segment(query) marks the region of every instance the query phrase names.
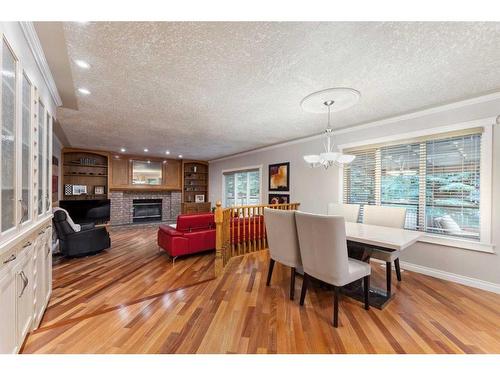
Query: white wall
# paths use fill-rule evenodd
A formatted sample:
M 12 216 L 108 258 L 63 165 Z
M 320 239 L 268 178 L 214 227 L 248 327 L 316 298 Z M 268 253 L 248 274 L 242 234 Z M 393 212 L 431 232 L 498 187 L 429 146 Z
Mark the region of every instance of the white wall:
M 211 162 L 209 184 L 210 200 L 213 204 L 222 197 L 222 170 L 263 164 L 263 199 L 267 200 L 268 164 L 290 161 L 291 201 L 301 203 L 301 210 L 317 213 L 325 213 L 327 202 L 338 200 L 339 192 L 338 170 L 310 169 L 303 160 L 302 156 L 309 153 L 316 153 L 322 148 L 322 140 L 317 139 L 299 143 L 291 144 Z M 481 287 L 500 291 L 500 257 L 496 254 L 485 253 L 469 250 L 424 243 L 417 243 L 402 256 L 402 262 L 408 262 L 424 271 L 428 267 L 433 272 L 444 273 L 438 276 L 446 277 L 445 272 L 461 276 L 463 280 L 470 278 L 478 280 L 468 280 L 469 284 L 482 284 Z M 417 118 L 405 119 L 373 126 L 367 126 L 355 131 L 341 132 L 335 138 L 337 144 L 344 144 L 423 129 L 500 115 L 500 95 L 495 95 L 488 101 L 477 103 L 470 102 L 455 106 L 447 106 L 438 112 L 425 114 Z M 500 244 L 500 129 L 496 125 L 493 130 L 493 191 L 492 244 Z

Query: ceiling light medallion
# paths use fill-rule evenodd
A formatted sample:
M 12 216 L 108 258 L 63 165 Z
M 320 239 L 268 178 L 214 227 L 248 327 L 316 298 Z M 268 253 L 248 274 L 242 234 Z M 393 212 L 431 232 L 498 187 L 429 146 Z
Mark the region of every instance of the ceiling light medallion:
M 356 90 L 348 88 L 333 88 L 313 93 L 304 98 L 300 104 L 304 111 L 315 113 L 328 113 L 328 122 L 327 127 L 324 133 L 326 138 L 324 145 L 324 152 L 317 154 L 307 155 L 303 156 L 304 160 L 312 167 L 323 167 L 327 169 L 332 166 L 339 166 L 350 163 L 355 159 L 355 155 L 348 155 L 335 150 L 333 139 L 333 130 L 331 127 L 331 113 L 346 109 L 356 104 L 360 97 L 360 93 Z

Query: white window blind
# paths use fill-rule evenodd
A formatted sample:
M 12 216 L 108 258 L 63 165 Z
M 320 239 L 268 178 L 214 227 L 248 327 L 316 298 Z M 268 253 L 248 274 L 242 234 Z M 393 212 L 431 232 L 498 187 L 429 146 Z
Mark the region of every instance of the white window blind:
M 480 184 L 481 128 L 459 134 L 437 135 L 433 137 L 427 137 L 397 144 L 378 145 L 362 149 L 348 150 L 348 153 L 356 155 L 356 159 L 350 164 L 344 167 L 343 185 L 344 203 L 352 203 L 402 207 L 407 208 L 406 229 L 418 230 L 441 235 L 476 240 L 480 238 Z
M 465 136 L 426 142 L 427 153 L 426 164 L 426 189 L 425 193 L 426 209 L 426 231 L 479 240 L 480 220 L 479 204 L 480 200 L 480 168 L 481 134 Z
M 225 207 L 239 206 L 244 205 L 256 205 L 260 204 L 260 171 L 257 169 L 253 169 L 249 170 L 244 170 L 224 173 Z
M 375 149 L 364 149 L 366 150 L 354 151 L 350 153 L 356 156 L 353 162 L 347 165 L 344 169 L 344 197 L 345 203 L 360 204 L 375 204 L 375 164 L 376 154 Z

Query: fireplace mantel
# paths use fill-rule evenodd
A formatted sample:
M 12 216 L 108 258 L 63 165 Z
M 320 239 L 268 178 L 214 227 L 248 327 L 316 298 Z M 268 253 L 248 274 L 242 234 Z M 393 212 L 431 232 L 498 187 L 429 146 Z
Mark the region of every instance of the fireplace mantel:
M 151 186 L 146 186 L 140 185 L 142 186 L 122 186 L 124 187 L 116 186 L 110 187 L 109 191 L 139 192 L 169 192 L 176 191 L 181 192 L 181 188 L 166 188 L 163 186 L 157 186 L 159 187 Z

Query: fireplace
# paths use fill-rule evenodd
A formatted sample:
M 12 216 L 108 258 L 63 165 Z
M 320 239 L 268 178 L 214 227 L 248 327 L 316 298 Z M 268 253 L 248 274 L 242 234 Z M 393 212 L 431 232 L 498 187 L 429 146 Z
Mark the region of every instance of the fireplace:
M 132 203 L 133 207 L 133 214 L 132 219 L 133 223 L 156 222 L 162 221 L 162 199 L 134 199 Z

